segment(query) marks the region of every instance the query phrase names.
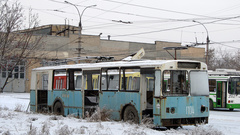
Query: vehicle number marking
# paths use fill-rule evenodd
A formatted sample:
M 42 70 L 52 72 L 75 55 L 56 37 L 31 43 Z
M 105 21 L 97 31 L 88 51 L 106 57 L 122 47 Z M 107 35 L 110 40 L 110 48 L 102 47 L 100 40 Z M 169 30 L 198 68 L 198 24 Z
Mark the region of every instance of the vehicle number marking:
M 194 107 L 192 106 L 186 106 L 186 114 L 189 115 L 194 114 Z

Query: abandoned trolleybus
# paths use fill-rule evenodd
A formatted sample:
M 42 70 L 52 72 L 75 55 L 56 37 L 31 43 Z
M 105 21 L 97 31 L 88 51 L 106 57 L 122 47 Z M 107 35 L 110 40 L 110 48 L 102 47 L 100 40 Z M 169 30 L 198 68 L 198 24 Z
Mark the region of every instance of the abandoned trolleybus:
M 184 125 L 195 125 L 199 123 L 208 123 L 209 109 L 209 93 L 207 68 L 206 64 L 197 61 L 177 60 L 146 60 L 142 61 L 124 61 L 114 62 L 94 63 L 45 67 L 36 68 L 32 70 L 30 98 L 30 107 L 31 111 L 40 112 L 45 111 L 66 116 L 72 114 L 76 116 L 84 118 L 87 112 L 91 112 L 95 107 L 105 108 L 111 110 L 111 119 L 116 120 L 133 121 L 136 123 L 140 123 L 144 116 L 152 117 L 155 127 L 176 127 Z M 164 84 L 165 76 L 168 76 L 169 80 L 167 87 Z

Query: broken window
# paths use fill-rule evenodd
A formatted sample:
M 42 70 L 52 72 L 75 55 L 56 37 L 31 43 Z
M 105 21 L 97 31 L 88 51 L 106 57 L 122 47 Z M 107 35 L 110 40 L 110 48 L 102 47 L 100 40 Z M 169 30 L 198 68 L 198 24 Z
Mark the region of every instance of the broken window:
M 121 86 L 120 90 L 136 91 L 139 91 L 140 89 L 140 68 L 122 68 L 121 71 L 121 82 L 120 86 Z
M 44 72 L 39 72 L 41 73 L 37 73 L 36 78 L 36 84 L 37 82 L 36 86 L 37 84 L 37 90 L 48 90 L 48 78 L 49 74 Z
M 164 77 L 163 82 L 164 86 L 163 87 L 163 95 L 167 96 L 182 95 L 188 95 L 189 91 L 187 77 L 187 71 L 183 70 L 167 70 L 162 73 L 164 73 L 163 76 Z
M 120 80 L 119 73 L 119 69 L 102 69 L 101 87 L 102 90 L 118 90 L 119 88 L 119 81 L 120 83 L 119 78 Z
M 75 85 L 75 90 L 81 90 L 82 88 L 82 75 L 80 71 L 76 71 L 78 72 L 74 72 L 75 83 L 74 87 Z
M 84 89 L 87 90 L 99 90 L 99 83 L 100 71 L 98 70 L 92 70 L 90 71 L 83 71 L 84 79 Z

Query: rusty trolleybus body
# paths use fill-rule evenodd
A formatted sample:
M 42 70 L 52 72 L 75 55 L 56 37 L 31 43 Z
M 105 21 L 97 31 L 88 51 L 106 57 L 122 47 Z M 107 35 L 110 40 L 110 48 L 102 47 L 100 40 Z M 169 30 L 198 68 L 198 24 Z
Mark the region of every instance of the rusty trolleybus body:
M 71 114 L 80 117 L 84 118 L 87 113 L 97 107 L 111 109 L 111 119 L 116 120 L 133 121 L 139 124 L 145 115 L 153 118 L 153 122 L 156 127 L 176 127 L 184 125 L 195 125 L 199 123 L 208 123 L 209 111 L 209 93 L 207 68 L 206 64 L 197 61 L 177 60 L 145 60 L 143 61 L 124 61 L 114 62 L 94 63 L 45 67 L 36 68 L 32 70 L 30 100 L 30 107 L 31 111 L 40 112 L 45 111 L 66 116 Z M 139 77 L 135 79 L 128 74 L 140 73 Z M 164 76 L 168 76 L 168 85 L 164 85 L 165 80 Z

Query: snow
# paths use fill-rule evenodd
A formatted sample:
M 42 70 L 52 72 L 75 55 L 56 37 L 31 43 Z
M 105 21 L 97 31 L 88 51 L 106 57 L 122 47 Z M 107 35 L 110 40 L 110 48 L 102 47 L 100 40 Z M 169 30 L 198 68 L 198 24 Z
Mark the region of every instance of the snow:
M 33 71 L 44 70 L 62 69 L 77 69 L 75 68 L 82 69 L 89 69 L 94 68 L 94 69 L 98 68 L 115 67 L 119 67 L 126 66 L 131 67 L 138 66 L 142 67 L 146 66 L 147 67 L 158 66 L 169 63 L 176 63 L 180 61 L 181 62 L 198 62 L 202 64 L 201 68 L 203 68 L 207 65 L 204 63 L 199 61 L 189 60 L 141 60 L 139 61 L 121 61 L 109 62 L 91 63 L 86 63 L 70 65 L 64 65 L 54 66 L 50 66 L 34 68 Z
M 38 135 L 42 134 L 49 135 L 73 135 L 77 134 L 86 135 L 96 135 L 94 134 L 103 135 L 156 135 L 164 135 L 187 134 L 192 135 L 199 134 L 220 135 L 218 134 L 229 135 L 235 135 L 240 133 L 240 110 L 236 108 L 233 112 L 225 109 L 210 111 L 209 124 L 205 125 L 191 126 L 184 126 L 175 130 L 174 129 L 166 130 L 157 130 L 149 128 L 143 124 L 137 125 L 124 122 L 109 121 L 105 122 L 102 121 L 98 122 L 90 122 L 86 119 L 80 119 L 69 116 L 67 117 L 57 116 L 50 114 L 43 114 L 35 113 L 27 111 L 29 101 L 30 93 L 0 93 L 0 134 L 7 135 Z

